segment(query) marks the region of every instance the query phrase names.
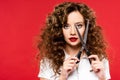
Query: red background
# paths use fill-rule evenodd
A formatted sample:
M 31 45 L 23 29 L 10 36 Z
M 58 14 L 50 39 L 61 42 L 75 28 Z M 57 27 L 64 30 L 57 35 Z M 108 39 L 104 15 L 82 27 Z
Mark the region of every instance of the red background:
M 35 37 L 39 32 L 42 25 L 44 24 L 45 20 L 47 14 L 52 11 L 54 6 L 59 3 L 65 1 L 63 0 L 42 0 L 44 1 L 36 0 L 1 0 L 0 3 L 0 80 L 39 80 L 37 77 L 39 70 L 38 62 L 35 57 L 37 52 L 34 45 L 35 41 Z M 83 2 L 90 6 L 96 13 L 98 23 L 102 26 L 105 38 L 109 44 L 108 53 L 110 60 L 110 69 L 112 80 L 119 80 L 120 78 L 119 73 L 120 75 L 120 68 L 119 70 L 120 64 L 120 55 L 119 51 L 120 47 L 120 36 L 119 38 L 120 32 L 120 2 L 115 0 L 70 0 L 72 1 L 76 1 Z

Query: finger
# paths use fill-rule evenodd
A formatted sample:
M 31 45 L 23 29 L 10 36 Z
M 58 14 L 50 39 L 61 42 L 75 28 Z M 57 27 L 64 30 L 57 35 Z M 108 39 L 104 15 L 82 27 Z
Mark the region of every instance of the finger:
M 74 58 L 73 60 L 70 56 L 69 58 L 65 59 L 64 63 L 66 64 L 69 63 L 73 63 L 74 62 Z
M 69 63 L 73 64 L 74 62 L 75 64 L 75 60 L 69 60 Z
M 64 60 L 80 60 L 76 57 L 71 57 L 73 56 L 70 57 Z
M 100 70 L 100 69 L 96 67 L 92 67 L 92 71 L 97 72 L 101 71 Z
M 100 61 L 95 61 L 93 59 L 91 65 L 101 64 Z
M 96 62 L 94 65 L 94 63 L 90 66 L 92 67 L 92 71 L 91 69 L 90 72 L 95 71 L 93 72 L 98 72 L 103 68 L 100 64 L 96 64 Z
M 75 70 L 77 68 L 77 64 L 70 64 L 69 67 L 71 67 L 72 70 Z
M 98 64 L 96 64 L 92 65 L 92 68 L 94 72 L 98 72 L 103 69 L 104 69 L 103 65 L 100 63 Z
M 67 71 L 71 71 L 72 69 L 72 67 L 68 67 L 67 70 Z
M 68 67 L 74 67 L 76 65 L 74 64 L 68 64 Z
M 96 73 L 100 71 L 100 69 L 101 68 L 97 67 L 94 69 L 94 73 L 95 71 Z
M 76 66 L 74 65 L 69 64 L 67 67 L 68 71 L 71 71 L 76 69 Z
M 99 59 L 97 55 L 90 55 L 88 58 L 92 61 L 99 61 Z
M 71 59 L 76 60 L 80 60 L 76 57 L 71 57 Z
M 74 60 L 75 63 L 79 61 L 80 60 L 76 57 L 71 57 L 71 60 Z

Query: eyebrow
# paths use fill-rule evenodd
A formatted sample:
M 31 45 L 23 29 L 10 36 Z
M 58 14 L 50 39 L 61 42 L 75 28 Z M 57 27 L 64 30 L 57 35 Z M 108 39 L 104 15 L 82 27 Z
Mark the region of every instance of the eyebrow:
M 83 23 L 82 24 L 85 22 L 77 22 L 75 24 Z M 69 24 L 68 22 L 67 24 Z
M 74 24 L 85 23 L 83 22 L 77 22 Z
M 77 22 L 73 25 L 79 25 L 80 24 L 84 25 L 84 22 Z

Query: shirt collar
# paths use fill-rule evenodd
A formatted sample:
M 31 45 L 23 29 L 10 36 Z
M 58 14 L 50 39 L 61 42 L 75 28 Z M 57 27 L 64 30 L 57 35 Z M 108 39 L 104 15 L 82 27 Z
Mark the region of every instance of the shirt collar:
M 71 56 L 64 50 L 65 55 L 65 59 L 69 58 Z M 87 59 L 88 58 L 86 54 L 82 55 L 81 59 Z

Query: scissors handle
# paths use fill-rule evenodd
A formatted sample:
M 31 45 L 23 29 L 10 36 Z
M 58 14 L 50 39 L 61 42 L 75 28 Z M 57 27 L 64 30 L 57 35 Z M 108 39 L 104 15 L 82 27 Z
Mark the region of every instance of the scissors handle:
M 88 56 L 90 56 L 91 55 L 89 50 L 86 50 L 87 57 Z
M 78 51 L 80 52 L 75 56 L 80 60 L 80 58 L 82 51 Z M 77 61 L 76 64 L 80 62 L 78 61 Z
M 91 56 L 90 51 L 86 50 L 87 57 L 88 56 L 90 56 L 90 54 Z M 91 63 L 91 59 L 89 59 L 90 65 Z

